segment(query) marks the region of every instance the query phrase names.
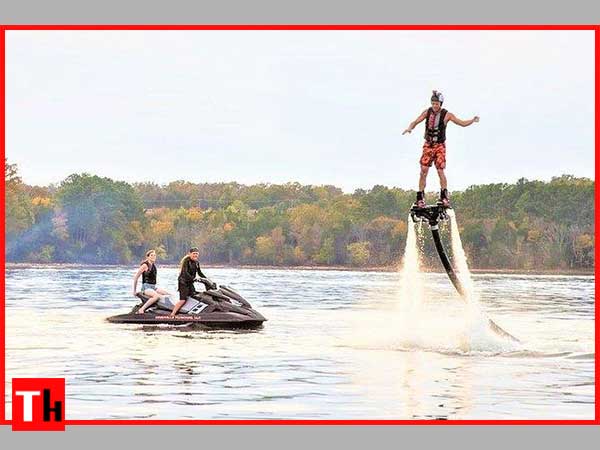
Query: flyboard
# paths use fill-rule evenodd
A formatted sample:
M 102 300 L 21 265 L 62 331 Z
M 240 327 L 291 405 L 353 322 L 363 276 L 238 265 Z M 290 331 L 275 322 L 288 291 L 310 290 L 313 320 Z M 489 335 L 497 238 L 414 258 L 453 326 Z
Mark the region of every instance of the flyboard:
M 468 301 L 467 294 L 460 281 L 446 253 L 440 237 L 439 228 L 439 222 L 448 220 L 447 208 L 440 203 L 439 204 L 422 207 L 413 206 L 410 211 L 411 219 L 416 223 L 420 221 L 428 223 L 430 228 L 436 249 L 441 261 L 448 276 L 452 283 L 463 300 Z M 503 329 L 491 319 L 488 319 L 490 328 L 499 335 L 510 339 L 516 342 L 521 341 Z

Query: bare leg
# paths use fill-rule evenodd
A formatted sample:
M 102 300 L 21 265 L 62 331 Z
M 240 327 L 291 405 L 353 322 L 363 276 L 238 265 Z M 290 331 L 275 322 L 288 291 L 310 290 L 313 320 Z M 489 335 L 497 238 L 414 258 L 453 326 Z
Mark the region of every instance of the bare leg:
M 429 168 L 428 166 L 421 165 L 420 177 L 419 182 L 419 191 L 424 191 L 426 186 L 426 179 L 428 174 Z
M 145 312 L 147 308 L 157 302 L 161 297 L 170 296 L 171 294 L 165 290 L 161 288 L 157 288 L 156 290 L 147 289 L 143 294 L 150 296 L 150 299 L 136 312 L 140 314 Z
M 162 296 L 171 296 L 172 294 L 165 290 L 161 288 L 157 287 L 156 292 Z
M 179 300 L 175 305 L 170 315 L 171 318 L 175 317 L 175 316 L 181 307 L 185 304 L 186 300 Z
M 447 189 L 447 180 L 445 174 L 444 169 L 439 169 L 438 167 L 437 171 L 439 176 L 440 181 L 440 185 L 441 189 Z
M 147 289 L 142 293 L 150 297 L 143 305 L 143 306 L 138 309 L 137 313 L 139 314 L 143 314 L 147 308 L 155 303 L 160 299 L 160 295 L 155 291 L 151 289 Z

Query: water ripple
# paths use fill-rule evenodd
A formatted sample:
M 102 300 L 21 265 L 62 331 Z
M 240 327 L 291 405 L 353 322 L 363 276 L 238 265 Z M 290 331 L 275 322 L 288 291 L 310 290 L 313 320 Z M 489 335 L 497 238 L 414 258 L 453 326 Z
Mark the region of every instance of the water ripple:
M 490 335 L 483 322 L 469 316 L 444 274 L 425 274 L 427 296 L 423 311 L 408 313 L 399 294 L 398 273 L 295 270 L 206 269 L 210 277 L 240 291 L 269 320 L 261 330 L 241 331 L 207 330 L 197 327 L 118 325 L 106 323 L 105 317 L 130 309 L 135 300 L 129 292 L 134 269 L 127 267 L 32 267 L 6 270 L 6 313 L 7 393 L 11 377 L 66 377 L 69 419 L 185 419 L 347 419 L 358 418 L 409 419 L 511 419 L 594 418 L 594 277 L 478 274 L 473 277 L 485 313 L 523 341 L 516 347 Z M 175 292 L 177 273 L 176 268 L 160 268 L 159 283 Z M 6 412 L 10 418 L 11 398 L 6 396 Z

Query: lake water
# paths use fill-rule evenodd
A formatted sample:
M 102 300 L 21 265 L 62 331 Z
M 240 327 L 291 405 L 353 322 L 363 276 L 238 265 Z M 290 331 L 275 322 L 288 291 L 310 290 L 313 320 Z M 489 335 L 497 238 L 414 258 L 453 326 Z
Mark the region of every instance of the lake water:
M 594 419 L 594 276 L 474 275 L 484 312 L 523 342 L 517 344 L 493 334 L 481 312 L 474 313 L 456 295 L 445 274 L 425 274 L 426 300 L 416 309 L 407 308 L 399 288 L 398 273 L 292 270 L 206 269 L 212 280 L 234 287 L 269 319 L 260 331 L 209 331 L 188 327 L 150 327 L 106 323 L 107 316 L 126 312 L 137 302 L 130 294 L 134 268 L 35 268 L 6 269 L 6 417 L 11 415 L 11 377 L 66 377 L 67 419 Z M 159 267 L 159 284 L 175 292 L 177 269 Z

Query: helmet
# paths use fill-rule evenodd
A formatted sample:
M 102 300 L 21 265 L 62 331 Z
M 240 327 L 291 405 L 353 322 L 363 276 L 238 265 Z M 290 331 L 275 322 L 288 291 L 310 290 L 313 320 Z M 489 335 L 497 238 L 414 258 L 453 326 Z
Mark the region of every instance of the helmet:
M 431 101 L 439 101 L 441 105 L 442 103 L 443 105 L 444 98 L 441 92 L 434 90 L 432 92 Z

